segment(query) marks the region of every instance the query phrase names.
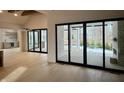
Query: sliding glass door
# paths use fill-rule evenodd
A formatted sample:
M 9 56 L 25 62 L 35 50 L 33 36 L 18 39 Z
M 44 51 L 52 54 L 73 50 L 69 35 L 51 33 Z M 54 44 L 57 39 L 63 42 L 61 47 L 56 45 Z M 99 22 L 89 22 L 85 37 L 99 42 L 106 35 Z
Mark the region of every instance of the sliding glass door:
M 57 52 L 58 50 L 57 55 L 57 60 L 67 62 L 69 62 L 69 54 L 68 56 L 69 52 L 68 50 L 69 50 L 68 42 L 69 44 L 68 39 L 68 25 L 61 25 L 63 26 L 59 25 L 61 26 L 57 26 Z
M 103 23 L 101 22 L 97 22 L 99 23 L 87 23 L 86 26 L 86 30 L 87 34 L 86 32 L 87 38 L 87 63 L 88 65 L 99 66 L 103 66 Z
M 73 24 L 75 25 L 70 25 L 70 58 L 71 60 L 70 61 L 74 63 L 78 63 L 83 64 L 83 24 Z
M 57 60 L 60 61 L 68 62 L 73 63 L 83 64 L 87 65 L 103 67 L 103 22 L 96 22 L 92 23 L 88 23 L 84 26 L 82 22 L 82 24 L 78 24 L 62 25 L 57 26 Z M 84 40 L 84 34 L 86 39 Z M 85 29 L 85 34 L 84 31 L 84 27 Z M 84 59 L 85 57 L 85 61 L 84 63 Z M 84 49 L 85 46 L 85 51 Z M 85 41 L 85 43 L 83 42 Z
M 39 43 L 40 39 L 40 30 L 36 30 L 35 32 L 34 30 L 34 51 L 40 51 L 40 41 Z
M 57 62 L 63 62 L 71 64 L 76 64 L 91 67 L 106 69 L 124 71 L 124 43 L 124 19 L 119 19 L 117 20 L 115 19 L 111 21 L 109 19 L 107 20 L 92 21 L 82 22 L 70 23 L 60 24 L 56 24 L 56 44 L 57 50 L 56 48 L 57 57 L 56 55 Z
M 41 51 L 43 52 L 47 52 L 47 30 L 43 29 L 45 30 L 41 30 Z
M 47 43 L 48 45 L 47 40 L 47 29 L 37 29 L 35 30 L 36 29 L 33 30 L 28 32 L 28 50 L 31 52 L 38 52 L 47 53 Z
M 30 31 L 29 33 L 28 31 L 28 43 L 29 51 L 33 51 L 33 44 L 34 46 L 33 42 L 34 44 L 33 32 L 34 31 Z

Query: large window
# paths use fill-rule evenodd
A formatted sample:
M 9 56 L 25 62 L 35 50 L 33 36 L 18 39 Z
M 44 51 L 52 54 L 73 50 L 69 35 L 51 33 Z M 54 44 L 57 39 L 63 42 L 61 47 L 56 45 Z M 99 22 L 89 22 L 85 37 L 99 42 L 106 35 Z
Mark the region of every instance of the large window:
M 106 20 L 92 21 L 82 22 L 70 23 L 60 24 L 56 24 L 56 33 L 57 40 L 56 44 L 57 48 L 57 62 L 63 62 L 71 64 L 76 64 L 85 66 L 105 69 L 118 70 L 124 70 L 124 23 L 123 18 L 119 19 L 112 19 L 110 22 L 110 19 Z
M 28 33 L 28 50 L 34 52 L 38 52 L 47 53 L 47 29 L 38 29 L 30 31 Z

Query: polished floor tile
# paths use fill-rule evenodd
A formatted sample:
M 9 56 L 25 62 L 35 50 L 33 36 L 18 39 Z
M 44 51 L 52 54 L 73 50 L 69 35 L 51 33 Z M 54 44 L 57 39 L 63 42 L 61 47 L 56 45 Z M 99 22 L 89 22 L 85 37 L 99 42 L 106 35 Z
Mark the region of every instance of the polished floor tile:
M 0 68 L 0 79 L 1 81 L 7 79 L 7 81 L 14 82 L 12 81 L 21 82 L 111 82 L 116 81 L 114 82 L 124 81 L 124 74 L 116 73 L 113 72 L 113 73 L 106 71 L 95 69 L 88 68 L 84 67 L 70 65 L 55 63 L 48 63 L 47 58 L 47 54 L 33 53 L 21 52 L 23 53 L 18 53 L 14 55 L 7 56 L 7 58 L 5 55 L 4 62 L 4 67 L 2 68 Z M 21 68 L 22 66 L 23 68 L 23 69 Z M 25 71 L 22 71 L 23 70 Z

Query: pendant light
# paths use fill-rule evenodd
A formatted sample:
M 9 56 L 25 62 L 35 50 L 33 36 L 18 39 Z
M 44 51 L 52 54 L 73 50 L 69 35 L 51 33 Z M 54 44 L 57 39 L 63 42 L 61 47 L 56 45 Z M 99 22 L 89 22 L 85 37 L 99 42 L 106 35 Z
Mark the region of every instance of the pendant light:
M 14 16 L 18 16 L 18 15 L 16 11 L 16 9 L 14 15 Z

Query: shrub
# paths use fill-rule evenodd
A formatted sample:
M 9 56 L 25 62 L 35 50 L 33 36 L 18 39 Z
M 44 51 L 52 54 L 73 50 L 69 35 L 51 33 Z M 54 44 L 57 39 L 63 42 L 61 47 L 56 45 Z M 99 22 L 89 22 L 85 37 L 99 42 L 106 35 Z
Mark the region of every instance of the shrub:
M 102 44 L 100 43 L 101 42 L 97 43 L 95 47 L 98 48 L 103 48 Z
M 83 46 L 83 41 L 80 41 L 80 46 Z
M 93 42 L 95 41 L 91 41 L 91 43 L 89 45 L 90 48 L 94 48 L 95 43 Z

